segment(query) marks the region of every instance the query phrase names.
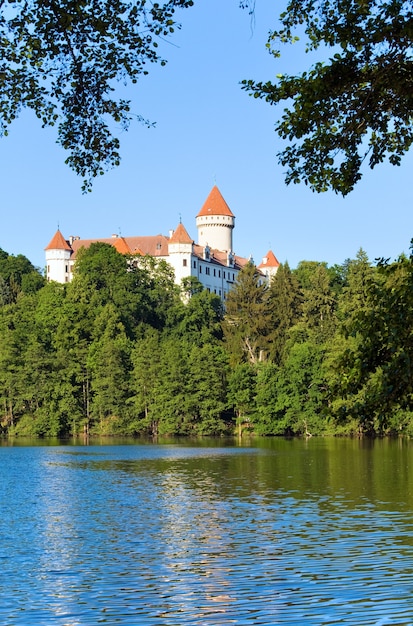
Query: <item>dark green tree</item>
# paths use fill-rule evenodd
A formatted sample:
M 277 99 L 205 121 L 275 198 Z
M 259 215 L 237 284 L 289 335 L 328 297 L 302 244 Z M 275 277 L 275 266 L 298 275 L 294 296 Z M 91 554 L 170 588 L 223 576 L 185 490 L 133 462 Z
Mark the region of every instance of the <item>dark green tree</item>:
M 91 383 L 90 387 L 91 397 L 90 413 L 96 430 L 105 433 L 112 433 L 121 431 L 127 428 L 130 391 L 130 372 L 132 368 L 130 359 L 131 343 L 127 336 L 119 315 L 112 303 L 105 305 L 95 320 L 93 332 L 94 338 L 89 347 L 88 364 L 88 369 L 91 375 Z
M 269 302 L 271 315 L 270 354 L 271 360 L 279 364 L 283 361 L 285 354 L 285 348 L 287 340 L 289 336 L 289 329 L 297 323 L 302 315 L 302 292 L 297 278 L 295 274 L 291 272 L 288 262 L 279 266 L 277 273 L 270 283 L 269 294 Z
M 236 423 L 239 436 L 242 435 L 243 426 L 248 425 L 252 425 L 256 407 L 255 402 L 256 390 L 257 368 L 250 363 L 240 363 L 235 365 L 231 370 L 228 379 L 228 403 L 234 412 L 236 417 Z
M 383 260 L 379 265 L 379 274 L 374 274 L 361 256 L 350 274 L 350 285 L 353 290 L 349 319 L 343 325 L 347 340 L 333 366 L 336 378 L 334 407 L 335 418 L 342 422 L 350 417 L 356 419 L 359 432 L 370 434 L 399 431 L 405 427 L 403 414 L 410 414 L 413 409 L 413 343 L 412 339 L 413 317 L 413 259 L 404 255 L 391 264 Z
M 159 378 L 161 374 L 161 367 L 162 349 L 160 332 L 152 328 L 148 328 L 143 337 L 138 339 L 134 344 L 131 356 L 132 365 L 131 380 L 131 387 L 132 395 L 130 400 L 134 417 L 130 425 L 130 431 L 155 436 L 159 433 L 158 432 L 159 415 L 156 412 L 155 408 L 156 398 L 159 388 Z
M 45 283 L 44 279 L 28 259 L 24 255 L 20 254 L 16 256 L 11 255 L 0 249 L 0 304 L 15 301 L 19 293 L 24 292 L 29 293 L 33 293 L 42 287 Z
M 331 275 L 324 263 L 306 262 L 301 262 L 296 271 L 296 275 L 302 284 L 303 300 L 302 310 L 303 312 L 303 326 L 309 334 L 309 336 L 314 343 L 322 344 L 331 338 L 335 332 L 337 299 L 331 287 L 330 279 Z
M 222 418 L 227 405 L 226 384 L 227 380 L 228 360 L 223 346 L 216 343 L 212 344 L 208 342 L 201 346 L 193 344 L 188 357 L 188 372 L 189 408 L 190 420 L 187 425 L 188 434 L 207 435 L 217 435 L 228 433 L 228 426 Z
M 220 297 L 205 290 L 202 290 L 195 293 L 182 308 L 181 319 L 176 322 L 175 332 L 188 341 L 201 346 L 209 342 L 215 342 L 222 338 L 222 328 L 221 323 L 223 319 L 223 307 Z
M 247 80 L 242 84 L 254 97 L 262 98 L 271 104 L 286 103 L 281 120 L 276 126 L 276 131 L 289 145 L 278 154 L 282 166 L 287 168 L 286 183 L 305 181 L 314 191 L 321 192 L 330 188 L 344 195 L 350 192 L 362 176 L 362 165 L 366 160 L 371 168 L 387 159 L 392 165 L 399 165 L 402 157 L 412 145 L 413 77 L 413 4 L 406 0 L 290 0 L 280 17 L 280 27 L 269 34 L 268 48 L 277 60 L 280 56 L 279 47 L 304 38 L 306 51 L 318 60 L 308 69 L 293 77 L 284 73 L 281 65 L 276 81 L 258 82 Z M 253 8 L 253 2 L 246 1 L 246 5 Z
M 248 263 L 239 273 L 236 281 L 228 295 L 225 304 L 226 311 L 223 323 L 223 329 L 232 364 L 243 362 L 258 363 L 266 358 L 268 351 L 268 335 L 270 327 L 270 314 L 268 298 L 268 287 L 252 263 Z
M 290 435 L 305 435 L 318 434 L 324 430 L 323 410 L 326 405 L 326 387 L 324 373 L 324 353 L 321 347 L 307 341 L 302 343 L 296 343 L 292 346 L 282 367 L 269 363 L 262 364 L 258 370 L 257 381 L 257 415 L 255 429 L 259 434 Z

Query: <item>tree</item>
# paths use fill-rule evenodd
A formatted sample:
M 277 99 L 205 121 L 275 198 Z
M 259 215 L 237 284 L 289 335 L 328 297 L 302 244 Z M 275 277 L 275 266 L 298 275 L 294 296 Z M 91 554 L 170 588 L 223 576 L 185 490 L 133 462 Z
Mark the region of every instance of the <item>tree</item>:
M 243 424 L 249 424 L 256 408 L 255 403 L 257 368 L 248 363 L 240 363 L 231 369 L 228 381 L 228 402 L 235 412 L 239 437 L 242 435 L 242 428 Z
M 226 312 L 223 324 L 224 333 L 233 364 L 246 361 L 254 364 L 264 359 L 268 346 L 268 340 L 267 336 L 270 326 L 270 314 L 268 300 L 268 288 L 266 283 L 262 281 L 253 263 L 248 263 L 239 273 L 237 279 L 226 300 Z
M 257 433 L 266 435 L 271 434 L 315 434 L 323 431 L 323 411 L 325 404 L 326 387 L 325 382 L 325 369 L 323 365 L 324 355 L 321 347 L 308 341 L 301 343 L 297 343 L 292 346 L 283 366 L 279 367 L 270 363 L 262 364 L 258 370 L 257 383 L 257 417 L 254 426 Z
M 205 290 L 201 290 L 194 294 L 186 304 L 182 306 L 181 320 L 176 326 L 176 332 L 183 337 L 189 342 L 194 344 L 201 345 L 208 343 L 213 343 L 222 338 L 222 328 L 221 324 L 223 317 L 223 309 L 220 297 Z
M 313 341 L 319 344 L 323 343 L 330 339 L 334 333 L 336 321 L 335 310 L 336 312 L 336 299 L 330 283 L 331 275 L 326 267 L 325 263 L 307 262 L 305 261 L 300 263 L 296 270 L 296 274 L 303 288 L 303 302 L 302 306 L 303 316 L 303 324 L 305 328 L 310 334 Z
M 121 424 L 124 428 L 127 414 L 128 399 L 131 394 L 129 382 L 132 367 L 130 359 L 131 343 L 127 337 L 119 315 L 112 303 L 106 305 L 95 319 L 94 330 L 94 341 L 90 344 L 88 362 L 88 368 L 91 373 L 91 412 L 92 418 L 99 419 L 99 429 L 103 432 L 115 432 Z
M 188 433 L 192 434 L 213 435 L 222 434 L 229 429 L 221 418 L 226 408 L 226 392 L 227 356 L 223 346 L 206 343 L 201 346 L 193 344 L 188 357 L 188 368 L 189 410 L 190 418 L 186 426 Z
M 159 379 L 161 368 L 160 363 L 162 356 L 162 349 L 160 346 L 160 332 L 150 327 L 143 338 L 135 342 L 131 357 L 133 367 L 131 375 L 131 386 L 132 396 L 131 401 L 135 417 L 131 427 L 134 432 L 143 433 L 156 436 L 158 432 L 159 417 L 154 410 L 157 394 L 159 387 Z
M 0 0 L 0 87 L 2 94 L 0 105 L 0 133 L 7 134 L 7 128 L 23 107 L 32 109 L 45 127 L 58 125 L 58 141 L 69 153 L 66 163 L 78 174 L 85 178 L 83 188 L 90 189 L 92 179 L 107 168 L 119 165 L 119 140 L 112 133 L 111 123 L 115 123 L 121 129 L 126 128 L 134 117 L 144 122 L 142 117 L 131 112 L 129 101 L 115 96 L 114 81 L 135 82 L 148 72 L 148 63 L 165 64 L 158 51 L 158 41 L 172 34 L 178 25 L 174 20 L 175 9 L 193 6 L 193 0 L 166 0 L 162 2 L 115 0 L 108 2 L 101 0 L 36 0 L 7 2 Z
M 295 43 L 303 33 L 306 39 L 306 51 L 315 55 L 321 51 L 320 59 L 307 71 L 295 76 L 279 73 L 277 83 L 243 80 L 243 87 L 255 97 L 264 99 L 271 104 L 288 103 L 276 130 L 280 137 L 290 143 L 279 154 L 280 164 L 287 167 L 286 184 L 304 181 L 313 191 L 322 192 L 329 188 L 344 195 L 350 192 L 362 176 L 361 169 L 366 158 L 371 169 L 386 159 L 393 165 L 399 165 L 402 157 L 409 149 L 413 141 L 412 113 L 413 107 L 413 63 L 412 53 L 413 31 L 413 4 L 405 0 L 289 0 L 286 10 L 280 16 L 280 28 L 270 33 L 267 46 L 276 59 L 280 56 L 278 45 Z
M 28 259 L 24 255 L 20 254 L 16 256 L 11 255 L 0 248 L 0 305 L 9 302 L 15 301 L 18 295 L 22 291 L 28 293 L 33 293 L 40 289 L 44 284 L 44 279 Z
M 340 421 L 350 415 L 357 419 L 360 432 L 369 433 L 383 433 L 400 430 L 400 414 L 413 411 L 413 340 L 412 336 L 413 318 L 413 257 L 402 256 L 390 265 L 386 260 L 379 263 L 377 277 L 368 267 L 364 258 L 360 257 L 354 267 L 353 279 L 350 283 L 354 305 L 349 320 L 344 326 L 348 341 L 336 363 L 336 375 L 338 379 L 335 392 L 334 412 Z
M 285 346 L 288 336 L 289 329 L 298 322 L 302 313 L 302 296 L 297 277 L 290 270 L 288 263 L 279 266 L 276 276 L 272 280 L 270 284 L 269 295 L 270 308 L 272 320 L 271 341 L 270 355 L 272 360 L 277 363 L 281 363 L 285 355 Z

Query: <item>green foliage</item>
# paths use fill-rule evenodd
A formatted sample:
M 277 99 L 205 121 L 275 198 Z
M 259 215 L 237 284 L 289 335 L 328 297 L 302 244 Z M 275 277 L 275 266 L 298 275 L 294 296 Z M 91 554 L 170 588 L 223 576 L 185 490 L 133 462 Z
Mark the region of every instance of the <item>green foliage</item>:
M 380 262 L 378 274 L 373 274 L 366 265 L 365 259 L 359 257 L 351 282 L 353 302 L 350 318 L 342 323 L 347 342 L 335 364 L 338 377 L 336 398 L 334 408 L 337 418 L 343 420 L 350 414 L 358 417 L 360 431 L 370 433 L 375 432 L 384 433 L 394 430 L 392 414 L 400 415 L 400 411 L 410 412 L 412 408 L 413 394 L 412 360 L 413 356 L 412 325 L 413 295 L 413 258 L 403 256 L 393 263 Z
M 277 134 L 289 143 L 278 155 L 282 166 L 287 167 L 286 184 L 304 182 L 318 193 L 330 189 L 345 195 L 350 192 L 362 176 L 362 163 L 367 160 L 371 169 L 386 159 L 393 165 L 399 165 L 402 157 L 409 149 L 413 140 L 412 120 L 413 98 L 412 86 L 413 76 L 412 50 L 413 34 L 413 9 L 411 3 L 405 0 L 290 0 L 280 18 L 280 28 L 270 33 L 267 47 L 276 60 L 280 57 L 279 46 L 289 45 L 304 37 L 306 51 L 319 58 L 308 70 L 295 76 L 279 73 L 276 82 L 243 81 L 243 87 L 255 97 L 264 99 L 271 104 L 286 103 L 281 120 L 276 126 Z
M 179 27 L 174 18 L 176 9 L 193 6 L 193 0 L 170 0 L 158 3 L 141 0 L 132 3 L 121 0 L 50 1 L 30 0 L 17 2 L 0 3 L 0 84 L 3 97 L 0 104 L 0 131 L 4 133 L 23 107 L 32 109 L 44 127 L 57 125 L 58 142 L 70 153 L 66 162 L 78 174 L 84 178 L 84 189 L 90 189 L 92 179 L 108 168 L 119 164 L 119 139 L 112 134 L 113 124 L 124 130 L 135 116 L 144 123 L 143 117 L 132 114 L 129 102 L 115 95 L 115 81 L 136 83 L 140 77 L 148 73 L 148 65 L 155 63 L 165 64 L 158 51 L 158 43 L 172 34 Z
M 298 435 L 343 434 L 354 435 L 413 434 L 413 257 L 402 256 L 392 263 L 383 260 L 374 268 L 363 251 L 341 266 L 330 268 L 324 263 L 303 262 L 293 271 L 284 265 L 268 287 L 262 283 L 253 265 L 246 266 L 228 298 L 226 312 L 217 296 L 195 288 L 191 298 L 180 299 L 168 266 L 146 259 L 125 258 L 110 246 L 98 245 L 82 252 L 74 282 L 62 285 L 53 282 L 32 290 L 20 291 L 16 299 L 5 300 L 0 308 L 0 428 L 3 435 L 53 437 L 77 433 L 185 436 L 250 434 L 271 435 Z M 7 263 L 9 256 L 0 252 L 0 262 Z M 5 278 L 0 286 L 7 295 Z
M 330 279 L 331 277 L 327 269 L 323 264 L 319 264 L 312 269 L 314 270 L 307 275 L 308 285 L 303 288 L 303 305 L 302 309 L 305 325 L 309 332 L 312 336 L 315 343 L 322 344 L 331 339 L 334 333 L 336 324 L 336 308 L 337 304 L 335 295 L 331 287 Z
M 231 364 L 243 362 L 257 363 L 265 358 L 268 347 L 267 334 L 268 336 L 270 314 L 268 296 L 268 286 L 262 279 L 252 263 L 248 263 L 239 273 L 237 279 L 226 300 L 226 313 L 223 325 L 223 329 L 227 345 L 231 355 Z
M 0 305 L 7 304 L 16 301 L 20 292 L 29 293 L 34 293 L 44 285 L 44 279 L 28 259 L 23 255 L 13 256 L 0 249 Z
M 271 320 L 270 349 L 270 359 L 276 363 L 282 363 L 285 356 L 285 351 L 290 329 L 299 321 L 302 316 L 302 310 L 303 300 L 302 289 L 295 274 L 292 273 L 287 263 L 284 265 L 280 265 L 275 276 L 271 282 L 269 292 L 269 300 Z
M 323 364 L 324 352 L 320 347 L 310 342 L 296 344 L 292 347 L 283 367 L 279 368 L 271 364 L 264 364 L 258 372 L 257 389 L 257 405 L 258 409 L 257 432 L 261 434 L 316 434 L 323 431 L 323 411 L 325 403 L 326 388 L 323 371 Z
M 257 370 L 249 363 L 240 363 L 231 369 L 228 382 L 228 401 L 230 406 L 234 409 L 237 416 L 237 420 L 241 423 L 250 420 L 255 411 L 256 380 L 257 374 Z
M 222 338 L 222 328 L 221 324 L 224 313 L 221 299 L 216 295 L 204 290 L 195 292 L 186 305 L 182 307 L 181 314 L 181 320 L 177 321 L 176 330 L 179 335 L 188 339 L 198 345 L 202 345 L 210 341 Z

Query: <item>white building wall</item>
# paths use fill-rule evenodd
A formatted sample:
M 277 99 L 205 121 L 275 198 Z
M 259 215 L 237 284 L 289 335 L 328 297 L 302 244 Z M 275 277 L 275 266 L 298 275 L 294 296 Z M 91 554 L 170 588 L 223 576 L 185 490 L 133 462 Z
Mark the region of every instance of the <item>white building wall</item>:
M 204 260 L 197 259 L 197 272 L 196 276 L 206 289 L 219 296 L 224 300 L 229 291 L 237 278 L 238 270 L 232 267 L 226 267 Z
M 46 250 L 46 277 L 48 281 L 55 281 L 61 283 L 65 283 L 70 282 L 71 276 L 70 251 L 64 250 L 52 250 Z
M 175 276 L 175 283 L 179 285 L 181 284 L 182 279 L 192 275 L 192 268 L 193 264 L 192 259 L 192 243 L 170 243 L 168 246 L 169 255 L 166 259 L 168 263 L 172 266 Z
M 198 216 L 196 219 L 196 223 L 198 231 L 198 244 L 203 247 L 207 245 L 211 248 L 217 249 L 223 251 L 229 251 L 233 250 L 232 239 L 232 231 L 234 227 L 234 218 L 227 215 L 210 215 L 206 216 Z

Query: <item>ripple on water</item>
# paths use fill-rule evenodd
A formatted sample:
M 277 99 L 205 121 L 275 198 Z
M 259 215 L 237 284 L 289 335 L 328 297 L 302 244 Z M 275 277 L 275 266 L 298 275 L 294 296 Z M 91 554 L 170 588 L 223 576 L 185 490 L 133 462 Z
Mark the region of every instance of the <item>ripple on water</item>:
M 150 625 L 154 626 L 248 624 L 413 624 L 413 557 L 412 520 L 409 511 L 390 508 L 383 500 L 378 507 L 366 499 L 347 501 L 344 494 L 310 493 L 304 498 L 298 491 L 262 486 L 262 466 L 269 476 L 271 455 L 243 452 L 214 451 L 210 459 L 204 448 L 201 456 L 186 449 L 186 454 L 159 450 L 152 457 L 146 449 L 140 458 L 139 447 L 118 448 L 100 455 L 83 450 L 60 463 L 56 450 L 50 463 L 38 463 L 48 452 L 44 447 L 25 463 L 30 466 L 19 485 L 3 487 L 2 526 L 0 588 L 3 599 L 0 606 L 0 622 L 8 626 L 85 626 L 92 624 Z M 3 464 L 3 475 L 7 474 L 7 459 Z

